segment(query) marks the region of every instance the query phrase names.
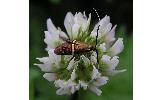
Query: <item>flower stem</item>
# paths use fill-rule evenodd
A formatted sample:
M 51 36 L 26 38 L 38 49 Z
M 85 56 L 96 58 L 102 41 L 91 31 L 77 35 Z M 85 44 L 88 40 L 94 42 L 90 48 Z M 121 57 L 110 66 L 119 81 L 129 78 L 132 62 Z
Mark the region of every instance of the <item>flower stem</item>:
M 72 95 L 71 100 L 78 100 L 78 91 L 77 91 Z

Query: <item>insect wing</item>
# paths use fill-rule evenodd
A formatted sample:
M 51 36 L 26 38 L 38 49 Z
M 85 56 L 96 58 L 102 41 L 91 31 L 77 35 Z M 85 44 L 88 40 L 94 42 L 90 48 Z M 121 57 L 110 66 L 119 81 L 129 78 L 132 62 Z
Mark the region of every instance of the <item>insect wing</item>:
M 55 48 L 54 52 L 56 53 L 54 54 L 61 55 L 68 55 L 72 54 L 72 49 L 71 51 L 72 46 L 71 48 L 71 43 L 66 42 L 61 45 Z

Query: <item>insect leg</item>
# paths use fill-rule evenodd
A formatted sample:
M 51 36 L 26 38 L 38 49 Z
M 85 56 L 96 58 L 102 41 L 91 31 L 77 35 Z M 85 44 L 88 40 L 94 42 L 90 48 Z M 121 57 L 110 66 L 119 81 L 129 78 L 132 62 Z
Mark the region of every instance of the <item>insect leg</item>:
M 69 61 L 70 62 L 74 57 L 75 56 L 72 56 Z
M 97 47 L 97 44 L 98 40 L 97 42 L 98 37 L 98 33 L 100 25 L 99 24 L 97 31 L 96 39 L 96 43 L 95 47 L 97 55 L 97 60 L 98 66 L 99 68 L 99 62 L 98 51 L 96 47 Z

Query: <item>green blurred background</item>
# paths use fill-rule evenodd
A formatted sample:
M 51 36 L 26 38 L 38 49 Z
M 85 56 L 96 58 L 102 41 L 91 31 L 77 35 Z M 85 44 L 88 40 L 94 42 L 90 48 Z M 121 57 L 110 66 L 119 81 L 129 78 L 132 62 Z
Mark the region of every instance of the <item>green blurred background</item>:
M 47 18 L 51 18 L 55 25 L 61 27 L 61 29 L 65 31 L 65 29 L 63 25 L 64 19 L 65 16 L 68 11 L 70 11 L 74 14 L 76 13 L 74 12 L 82 11 L 80 12 L 86 11 L 86 14 L 92 13 L 92 19 L 91 28 L 98 21 L 96 15 L 92 9 L 93 7 L 97 9 L 99 14 L 101 18 L 105 16 L 106 14 L 110 16 L 111 20 L 111 22 L 114 26 L 116 24 L 118 25 L 116 33 L 116 36 L 125 38 L 124 39 L 124 51 L 119 55 L 120 59 L 120 63 L 118 67 L 120 69 L 127 69 L 127 71 L 114 76 L 110 77 L 110 80 L 107 85 L 102 86 L 101 88 L 102 92 L 103 92 L 101 96 L 97 96 L 91 92 L 89 91 L 79 91 L 79 100 L 132 100 L 133 98 L 133 36 L 133 5 L 132 0 L 90 0 L 92 1 L 84 0 L 30 0 L 30 5 L 29 9 L 30 13 L 29 20 L 29 36 L 30 40 L 29 41 L 29 58 L 30 56 L 29 63 L 29 96 L 30 100 L 70 100 L 71 96 L 66 95 L 64 96 L 60 96 L 56 95 L 56 89 L 54 85 L 43 78 L 43 72 L 41 72 L 39 68 L 33 65 L 35 63 L 40 63 L 34 58 L 38 57 L 42 57 L 47 56 L 47 52 L 45 50 L 46 44 L 45 46 L 44 39 L 44 31 L 47 30 L 46 27 L 46 22 Z

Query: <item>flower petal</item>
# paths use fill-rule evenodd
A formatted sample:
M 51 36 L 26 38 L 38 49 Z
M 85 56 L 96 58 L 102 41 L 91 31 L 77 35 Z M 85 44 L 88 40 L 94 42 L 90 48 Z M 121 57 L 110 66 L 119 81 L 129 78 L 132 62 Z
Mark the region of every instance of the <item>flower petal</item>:
M 85 26 L 89 27 L 91 19 L 91 13 L 90 13 L 87 21 L 87 25 Z
M 123 48 L 124 50 L 123 39 L 121 38 L 120 37 L 110 49 L 111 51 L 110 55 L 113 56 L 117 55 L 122 52 Z
M 76 83 L 72 81 L 74 80 L 69 79 L 67 82 L 67 87 L 66 85 L 67 89 L 69 89 L 70 90 L 72 94 L 77 90 L 76 87 Z
M 112 31 L 108 32 L 107 36 L 109 41 L 110 42 L 115 40 L 115 32 L 117 25 L 116 25 L 110 30 Z
M 89 84 L 83 81 L 79 80 L 79 83 L 81 87 L 85 90 L 87 89 L 88 85 Z
M 101 43 L 103 44 L 100 44 L 99 48 L 103 51 L 101 52 L 106 52 L 106 43 Z
M 70 70 L 71 70 L 75 62 L 75 60 L 74 62 L 75 56 L 69 63 L 67 69 Z
M 69 93 L 69 92 L 63 88 L 61 88 L 57 90 L 56 93 L 58 95 L 70 94 Z
M 119 62 L 118 58 L 120 57 L 117 56 L 115 56 L 111 59 L 110 64 L 109 70 L 115 70 L 115 69 L 117 66 Z
M 107 83 L 108 77 L 103 76 L 98 78 L 93 82 L 93 85 L 97 86 L 101 86 Z
M 82 54 L 81 58 L 86 66 L 89 66 L 90 64 L 90 60 L 86 57 L 83 55 Z
M 103 26 L 101 27 L 106 27 L 110 22 L 110 17 L 106 15 L 105 17 L 100 20 L 99 25 Z
M 51 81 L 55 81 L 57 79 L 56 74 L 52 73 L 45 73 L 43 76 L 44 78 L 51 82 Z
M 120 70 L 116 70 L 116 68 L 119 62 L 118 58 L 120 57 L 116 56 L 115 56 L 111 59 L 109 58 L 112 58 L 106 55 L 103 55 L 101 59 L 101 61 L 102 61 L 107 64 L 107 71 L 108 75 L 113 75 L 126 71 L 126 69 Z
M 55 47 L 54 42 L 54 40 L 57 40 L 53 38 L 52 34 L 51 34 L 47 31 L 43 32 L 45 33 L 45 37 L 44 41 L 47 45 L 49 49 L 52 48 L 54 48 Z
M 74 21 L 76 25 L 77 23 L 80 27 L 81 25 L 81 29 L 83 32 L 86 31 L 89 26 L 91 18 L 91 14 L 90 13 L 89 17 L 87 21 L 87 15 L 86 17 L 85 12 L 83 15 L 80 11 L 79 13 L 76 13 L 74 17 Z
M 110 62 L 110 59 L 111 57 L 107 55 L 103 55 L 101 59 L 101 61 L 103 61 L 105 63 Z
M 121 70 L 116 70 L 109 72 L 109 75 L 115 75 L 119 73 L 121 73 L 127 71 L 127 69 L 123 69 Z
M 59 89 L 59 87 L 63 88 L 65 84 L 65 81 L 63 80 L 59 80 L 61 79 L 57 80 L 54 82 L 56 88 L 57 86 Z
M 93 56 L 91 56 L 91 60 L 92 64 L 97 64 L 97 58 Z
M 50 35 L 49 31 L 44 31 L 45 35 L 45 39 L 49 40 L 51 37 L 51 33 Z
M 106 40 L 106 48 L 109 48 L 115 40 L 115 30 L 117 26 L 116 24 L 108 33 L 107 31 L 105 42 Z
M 37 66 L 42 70 L 40 71 L 47 72 L 52 72 L 53 69 L 51 64 L 47 65 L 49 64 L 33 64 Z
M 50 33 L 53 34 L 55 33 L 57 29 L 56 28 L 52 22 L 50 18 L 48 19 L 47 20 L 47 28 Z
M 124 70 L 119 71 L 121 70 L 115 70 L 119 62 L 118 58 L 120 57 L 116 56 L 115 56 L 111 59 L 112 58 L 106 55 L 103 55 L 101 59 L 101 61 L 105 63 L 106 65 L 107 63 L 108 68 L 107 69 L 108 75 L 112 75 L 116 74 L 120 72 L 123 72 Z
M 117 56 L 115 56 L 110 60 L 110 57 L 109 56 L 104 56 L 102 60 L 105 63 L 108 65 L 108 74 L 112 74 L 117 66 L 119 62 L 118 57 Z M 108 57 L 106 58 L 106 57 Z M 105 57 L 105 58 L 104 57 Z M 106 58 L 106 59 L 105 58 Z M 107 58 L 108 58 L 108 59 Z
M 83 25 L 81 24 L 86 23 L 87 19 L 83 17 L 82 13 L 80 12 L 78 13 L 76 13 L 74 17 L 74 22 L 80 25 Z
M 92 56 L 97 57 L 97 53 L 93 51 L 91 55 Z
M 87 19 L 87 17 L 85 13 L 85 10 L 83 13 L 83 18 L 86 19 Z
M 90 59 L 93 65 L 94 63 L 94 65 L 97 64 L 97 56 L 96 52 L 93 52 Z
M 74 17 L 72 13 L 70 12 L 69 11 L 66 15 L 64 22 L 64 25 L 66 29 L 68 34 L 69 34 L 69 35 L 72 40 L 72 27 L 74 23 Z
M 69 79 L 74 80 L 75 80 L 77 76 L 76 75 L 75 71 L 76 71 L 74 67 L 72 74 L 71 73 L 71 78 Z
M 75 87 L 73 85 L 70 89 L 72 94 L 75 92 Z
M 90 12 L 89 17 L 87 21 L 87 17 L 83 19 L 86 19 L 86 23 L 85 21 L 82 25 L 82 30 L 83 32 L 87 30 L 89 27 L 91 19 L 91 14 Z M 86 16 L 85 14 L 84 16 Z
M 93 70 L 91 74 L 91 79 L 93 80 L 98 78 L 99 76 L 100 78 L 101 73 L 99 73 L 99 71 L 95 68 L 97 67 L 93 66 Z
M 55 32 L 51 34 L 49 31 L 45 31 L 44 34 L 45 32 L 45 37 L 44 41 L 47 45 L 47 46 L 46 50 L 49 51 L 47 50 L 54 49 L 58 44 L 59 43 L 60 44 L 64 41 L 61 41 L 60 37 L 59 39 L 59 35 L 60 35 L 66 34 L 60 30 L 56 30 Z M 68 36 L 66 36 L 66 37 L 67 37 Z M 64 35 L 64 36 L 65 36 L 65 35 Z
M 55 63 L 57 68 L 59 68 L 60 67 L 61 57 L 60 55 L 56 55 L 54 52 L 54 50 L 50 50 L 48 51 L 49 57 L 51 62 Z
M 82 24 L 82 31 L 84 32 L 84 31 L 87 31 L 87 29 L 89 28 L 90 22 L 91 21 L 91 13 L 89 14 L 89 17 L 87 21 L 87 17 L 85 18 L 86 19 L 86 22 L 85 22 Z M 85 16 L 86 16 L 86 15 Z
M 104 29 L 103 32 L 104 33 L 109 33 L 110 29 L 111 31 L 112 26 L 111 22 L 110 24 L 109 22 Z
M 37 59 L 44 64 L 33 64 L 39 67 L 43 72 L 52 72 L 53 69 L 52 64 L 50 61 L 49 57 L 45 57 L 41 58 L 35 58 Z
M 99 38 L 104 35 L 110 30 L 112 26 L 110 22 L 110 17 L 106 15 L 105 17 L 101 19 L 99 23 L 96 24 L 92 32 L 91 31 L 91 36 L 94 37 L 96 37 L 97 33 L 98 26 L 100 25 L 99 29 L 98 33 L 99 31 L 98 35 L 98 39 Z
M 62 38 L 67 40 L 68 39 L 69 39 L 67 34 L 64 32 L 60 30 L 59 36 L 60 37 L 58 38 L 62 40 Z M 63 40 L 63 41 L 64 41 L 65 40 Z
M 97 94 L 99 96 L 100 96 L 102 92 L 98 87 L 94 86 L 90 86 L 89 89 L 93 92 Z
M 40 58 L 35 58 L 38 59 L 40 62 L 45 63 L 49 63 L 49 58 L 47 57 L 44 57 Z
M 80 26 L 80 25 L 75 23 L 72 28 L 72 37 L 73 39 L 77 38 L 79 32 Z

